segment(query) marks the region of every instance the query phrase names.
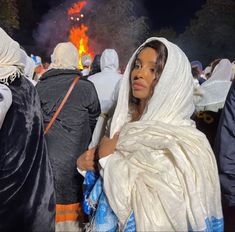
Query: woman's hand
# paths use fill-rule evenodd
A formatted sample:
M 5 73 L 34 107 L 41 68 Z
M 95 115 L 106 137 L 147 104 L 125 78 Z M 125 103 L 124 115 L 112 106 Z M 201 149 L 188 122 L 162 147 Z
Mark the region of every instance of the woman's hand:
M 112 139 L 107 138 L 109 137 L 104 136 L 101 141 L 99 147 L 98 152 L 99 158 L 102 158 L 107 156 L 113 153 L 116 147 L 117 142 L 119 137 L 119 133 L 116 133 L 113 137 Z
M 98 169 L 98 161 L 96 153 L 96 147 L 93 148 L 88 150 L 81 155 L 79 157 L 77 160 L 77 166 L 80 170 L 91 171 L 97 171 Z

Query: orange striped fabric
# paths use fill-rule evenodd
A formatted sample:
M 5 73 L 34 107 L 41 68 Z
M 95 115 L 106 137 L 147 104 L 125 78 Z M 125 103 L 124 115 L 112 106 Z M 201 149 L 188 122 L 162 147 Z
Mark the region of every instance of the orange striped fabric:
M 60 222 L 71 221 L 81 221 L 81 223 L 84 219 L 84 215 L 82 209 L 82 207 L 80 203 L 76 203 L 74 204 L 70 204 L 64 205 L 60 204 L 56 204 L 56 223 Z

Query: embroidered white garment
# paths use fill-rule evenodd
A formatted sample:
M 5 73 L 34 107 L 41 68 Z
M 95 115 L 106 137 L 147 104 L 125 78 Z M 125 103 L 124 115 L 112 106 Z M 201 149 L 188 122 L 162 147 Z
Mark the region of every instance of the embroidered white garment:
M 11 91 L 6 85 L 0 84 L 0 129 L 1 129 L 3 122 L 5 118 L 6 114 L 12 103 L 12 95 Z
M 52 55 L 51 56 L 51 63 L 49 67 L 49 69 L 53 69 L 51 68 L 58 69 L 74 69 L 78 68 L 79 57 L 77 49 L 71 42 L 66 42 L 62 43 L 59 43 L 55 48 Z
M 202 94 L 201 98 L 197 99 L 195 105 L 196 103 L 196 110 L 199 111 L 205 111 L 207 110 L 217 112 L 218 110 L 223 108 L 227 95 L 231 85 L 231 81 L 232 75 L 233 75 L 231 62 L 227 59 L 222 59 L 216 66 L 213 71 L 211 77 L 201 85 L 199 89 L 202 93 Z
M 23 73 L 24 69 L 24 65 L 21 61 L 21 54 L 19 44 L 7 35 L 7 34 L 1 27 L 0 29 L 0 82 L 6 84 L 8 84 L 15 80 L 14 79 L 18 77 Z
M 194 110 L 193 97 L 193 79 L 190 64 L 185 54 L 175 45 L 163 38 L 150 38 L 145 43 L 154 40 L 159 40 L 167 47 L 168 55 L 166 64 L 159 81 L 155 88 L 154 93 L 148 104 L 147 109 L 138 122 L 128 122 L 129 77 L 131 65 L 139 48 L 133 55 L 128 64 L 122 81 L 117 105 L 111 125 L 111 138 L 115 132 L 120 131 L 119 138 L 115 153 L 108 159 L 104 169 L 104 190 L 108 198 L 111 207 L 119 219 L 121 227 L 124 226 L 133 209 L 137 231 L 200 231 L 207 228 L 206 221 L 214 217 L 218 219 L 222 218 L 219 181 L 215 159 L 211 148 L 204 134 L 197 130 L 190 118 Z

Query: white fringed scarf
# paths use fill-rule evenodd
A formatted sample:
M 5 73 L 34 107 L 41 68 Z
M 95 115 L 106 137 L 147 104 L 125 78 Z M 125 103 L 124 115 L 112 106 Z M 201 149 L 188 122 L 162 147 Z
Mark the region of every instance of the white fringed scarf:
M 14 81 L 16 77 L 20 77 L 24 70 L 24 65 L 21 61 L 21 56 L 20 47 L 18 43 L 9 37 L 5 31 L 1 28 L 0 29 L 0 83 L 7 84 L 7 85 Z
M 210 220 L 214 217 L 218 219 L 222 218 L 219 182 L 216 163 L 212 150 L 204 134 L 198 131 L 190 117 L 194 111 L 193 96 L 193 79 L 189 62 L 186 56 L 177 46 L 162 38 L 150 38 L 145 43 L 154 40 L 159 40 L 167 47 L 168 55 L 166 64 L 153 95 L 148 104 L 147 109 L 138 122 L 128 122 L 128 114 L 129 80 L 131 64 L 140 48 L 134 53 L 127 66 L 121 86 L 117 105 L 111 125 L 111 138 L 115 132 L 120 131 L 119 138 L 115 153 L 109 158 L 104 169 L 104 190 L 108 198 L 111 207 L 119 219 L 121 226 L 125 224 L 132 210 L 134 211 L 137 231 L 186 231 L 190 230 L 195 231 L 203 230 L 207 227 L 205 220 Z

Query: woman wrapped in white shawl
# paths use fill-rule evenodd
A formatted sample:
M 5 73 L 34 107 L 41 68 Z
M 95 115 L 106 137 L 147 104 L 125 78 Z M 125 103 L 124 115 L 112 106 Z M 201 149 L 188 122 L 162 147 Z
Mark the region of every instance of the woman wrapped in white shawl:
M 194 110 L 193 95 L 193 79 L 190 64 L 185 54 L 175 45 L 163 38 L 150 38 L 136 50 L 128 64 L 121 85 L 117 106 L 112 121 L 110 135 L 112 139 L 103 138 L 99 147 L 99 157 L 106 157 L 100 160 L 103 169 L 104 190 L 107 196 L 109 204 L 119 220 L 120 229 L 124 229 L 130 215 L 134 214 L 137 231 L 223 231 L 223 218 L 221 208 L 220 190 L 216 162 L 211 148 L 205 136 L 195 128 L 195 124 L 190 118 Z

